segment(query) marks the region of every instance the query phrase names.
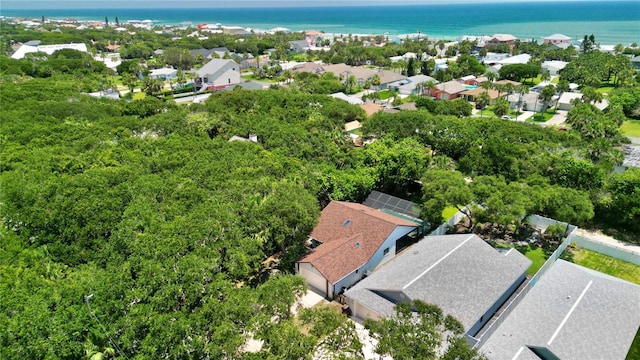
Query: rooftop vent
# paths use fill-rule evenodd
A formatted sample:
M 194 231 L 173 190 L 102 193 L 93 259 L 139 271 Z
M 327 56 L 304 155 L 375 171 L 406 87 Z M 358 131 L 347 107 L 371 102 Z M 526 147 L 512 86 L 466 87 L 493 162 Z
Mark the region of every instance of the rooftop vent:
M 356 247 L 360 247 L 361 243 L 360 245 L 360 242 L 357 242 L 355 243 Z
M 350 225 L 351 221 L 349 219 L 347 220 L 343 223 L 344 224 L 342 225 L 346 227 Z

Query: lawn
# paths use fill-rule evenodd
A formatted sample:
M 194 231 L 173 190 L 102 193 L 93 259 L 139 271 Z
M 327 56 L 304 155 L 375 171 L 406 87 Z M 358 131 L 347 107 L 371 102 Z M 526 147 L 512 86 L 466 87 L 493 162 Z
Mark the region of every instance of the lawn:
M 553 117 L 555 113 L 555 109 L 554 108 L 550 108 L 542 114 L 536 112 L 535 115 L 528 119 L 527 120 L 527 121 L 532 122 L 545 122 L 549 120 Z
M 548 257 L 545 253 L 543 249 L 534 245 L 520 246 L 516 246 L 509 244 L 499 244 L 498 247 L 511 247 L 516 248 L 519 252 L 523 254 L 532 261 L 531 265 L 527 270 L 527 275 L 532 276 L 543 266 L 546 261 Z
M 636 137 L 640 137 L 640 121 L 636 120 L 627 120 L 622 124 L 621 128 L 620 128 L 624 135 L 629 136 Z
M 445 208 L 442 213 L 442 216 L 444 220 L 445 221 L 449 220 L 452 217 L 458 212 L 458 209 L 452 206 L 449 206 Z
M 529 246 L 524 253 L 525 256 L 532 261 L 532 265 L 528 268 L 527 273 L 529 275 L 534 275 L 543 265 L 547 259 L 547 256 L 544 251 L 541 247 L 535 247 Z
M 640 266 L 585 249 L 577 249 L 573 251 L 573 262 L 577 264 L 606 274 L 635 283 L 640 285 Z
M 613 91 L 614 87 L 610 86 L 602 86 L 597 88 L 596 91 L 605 94 L 609 94 Z
M 380 97 L 379 98 L 380 100 L 384 100 L 388 99 L 393 96 L 394 93 L 388 90 L 381 90 L 383 91 L 379 91 L 378 93 Z

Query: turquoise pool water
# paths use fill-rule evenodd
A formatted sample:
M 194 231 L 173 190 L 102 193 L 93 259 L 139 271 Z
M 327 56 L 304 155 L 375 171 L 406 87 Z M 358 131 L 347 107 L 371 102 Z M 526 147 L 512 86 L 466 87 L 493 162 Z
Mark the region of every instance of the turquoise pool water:
M 470 89 L 475 89 L 479 87 L 476 85 L 464 85 L 465 88 Z

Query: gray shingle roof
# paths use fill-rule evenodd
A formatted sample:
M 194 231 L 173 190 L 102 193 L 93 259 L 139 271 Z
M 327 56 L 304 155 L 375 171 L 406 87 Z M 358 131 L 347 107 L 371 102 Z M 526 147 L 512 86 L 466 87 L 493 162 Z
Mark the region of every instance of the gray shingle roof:
M 394 315 L 394 302 L 402 302 L 418 299 L 437 305 L 446 313 L 455 316 L 468 331 L 526 270 L 532 262 L 517 251 L 499 252 L 477 236 L 470 234 L 456 235 L 430 236 L 423 239 L 347 291 L 346 296 L 366 306 L 384 316 Z
M 546 347 L 561 359 L 624 359 L 630 347 L 640 323 L 640 286 L 561 260 L 558 260 L 533 288 L 480 349 L 491 359 L 515 359 L 522 360 L 527 358 L 527 345 Z
M 233 60 L 225 59 L 212 59 L 195 73 L 200 77 L 203 77 L 208 75 L 213 74 L 227 64 L 232 63 L 237 65 Z

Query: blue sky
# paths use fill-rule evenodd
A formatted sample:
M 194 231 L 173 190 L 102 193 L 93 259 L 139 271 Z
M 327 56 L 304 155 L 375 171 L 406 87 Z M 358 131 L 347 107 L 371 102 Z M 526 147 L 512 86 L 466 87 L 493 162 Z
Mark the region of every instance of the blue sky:
M 237 0 L 233 1 L 225 0 L 202 0 L 198 1 L 192 0 L 131 0 L 127 1 L 115 0 L 64 0 L 60 1 L 28 0 L 2 0 L 1 7 L 5 9 L 63 9 L 86 8 L 202 8 L 229 7 L 266 7 L 287 6 L 291 7 L 308 6 L 371 5 L 429 4 L 440 3 L 443 1 L 433 0 L 345 0 L 341 1 L 333 0 L 324 1 L 316 0 L 301 1 L 297 0 Z M 449 0 L 445 3 L 474 3 L 491 2 L 495 3 L 504 2 L 541 2 L 554 0 Z

